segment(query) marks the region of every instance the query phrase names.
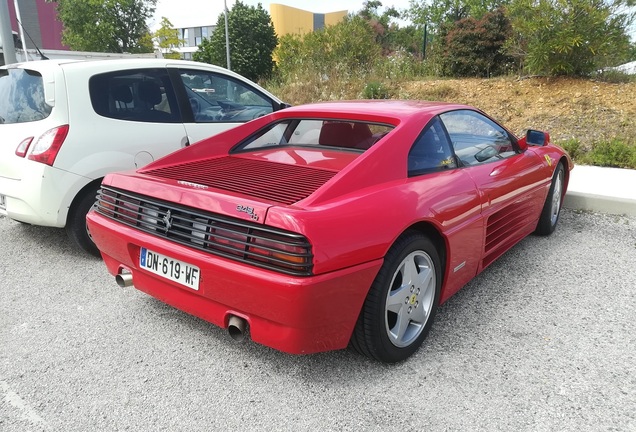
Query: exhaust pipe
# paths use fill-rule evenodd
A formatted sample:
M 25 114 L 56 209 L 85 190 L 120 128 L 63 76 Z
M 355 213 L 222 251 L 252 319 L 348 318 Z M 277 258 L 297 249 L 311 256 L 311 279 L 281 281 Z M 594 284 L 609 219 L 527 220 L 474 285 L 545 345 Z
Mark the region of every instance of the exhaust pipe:
M 228 328 L 228 332 L 231 337 L 236 341 L 240 342 L 244 340 L 247 336 L 248 324 L 246 320 L 235 315 L 231 315 L 229 319 Z
M 118 286 L 123 288 L 125 287 L 129 287 L 133 285 L 133 277 L 131 273 L 121 273 L 115 276 L 115 280 Z

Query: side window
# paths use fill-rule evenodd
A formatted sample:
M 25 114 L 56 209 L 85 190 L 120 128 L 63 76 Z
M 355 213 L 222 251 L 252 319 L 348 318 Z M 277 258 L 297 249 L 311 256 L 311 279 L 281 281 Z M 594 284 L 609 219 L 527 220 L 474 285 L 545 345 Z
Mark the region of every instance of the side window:
M 516 154 L 512 139 L 505 129 L 478 112 L 467 110 L 459 110 L 441 114 L 440 117 L 449 134 L 455 153 L 464 166 L 486 163 L 510 157 Z
M 446 134 L 439 118 L 436 117 L 429 122 L 414 144 L 409 153 L 408 158 L 408 175 L 413 176 L 457 167 L 456 161 Z
M 272 112 L 273 104 L 271 100 L 256 90 L 241 82 L 232 78 L 206 71 L 186 70 L 180 70 L 179 74 L 183 83 L 193 114 L 195 122 L 199 123 L 212 122 L 245 122 Z
M 175 95 L 166 70 L 162 69 L 137 69 L 112 72 L 96 75 L 89 79 L 89 92 L 93 108 L 97 114 L 106 117 L 122 120 L 145 122 L 172 123 L 181 122 Z

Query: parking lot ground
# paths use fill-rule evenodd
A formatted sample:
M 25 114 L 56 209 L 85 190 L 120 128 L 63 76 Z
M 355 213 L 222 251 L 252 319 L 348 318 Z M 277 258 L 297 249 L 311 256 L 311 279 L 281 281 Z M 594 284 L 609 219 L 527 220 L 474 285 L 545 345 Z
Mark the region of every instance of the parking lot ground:
M 348 350 L 305 356 L 286 355 L 250 342 L 237 344 L 221 329 L 173 309 L 132 288 L 119 288 L 100 261 L 75 250 L 62 230 L 27 226 L 0 217 L 0 431 L 212 431 L 216 430 L 443 431 L 627 431 L 636 428 L 636 218 L 565 210 L 556 232 L 549 238 L 529 236 L 442 306 L 428 339 L 420 350 L 406 362 L 390 366 L 373 362 Z

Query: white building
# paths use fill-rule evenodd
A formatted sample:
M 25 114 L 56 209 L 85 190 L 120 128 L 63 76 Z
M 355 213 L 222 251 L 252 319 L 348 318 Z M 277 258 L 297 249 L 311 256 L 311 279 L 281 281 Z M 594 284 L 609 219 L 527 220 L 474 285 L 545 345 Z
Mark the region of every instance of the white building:
M 193 53 L 196 52 L 203 39 L 211 37 L 216 25 L 204 25 L 202 26 L 196 26 L 192 27 L 178 28 L 179 36 L 184 42 L 184 46 L 178 48 L 173 50 L 180 53 L 182 59 L 188 60 L 192 60 Z

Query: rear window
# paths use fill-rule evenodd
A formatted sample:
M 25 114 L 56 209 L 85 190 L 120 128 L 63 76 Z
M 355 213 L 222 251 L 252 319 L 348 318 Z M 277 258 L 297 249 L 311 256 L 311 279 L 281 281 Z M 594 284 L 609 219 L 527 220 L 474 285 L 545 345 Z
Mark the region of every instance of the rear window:
M 235 148 L 234 151 L 245 151 L 266 148 L 285 146 L 306 146 L 319 148 L 328 147 L 347 150 L 362 151 L 366 150 L 392 130 L 393 126 L 382 124 L 343 120 L 329 119 L 291 119 L 271 124 Z
M 27 69 L 14 68 L 0 70 L 0 123 L 8 124 L 32 122 L 44 119 L 50 115 L 52 107 L 45 103 L 44 89 L 42 76 L 37 72 Z

